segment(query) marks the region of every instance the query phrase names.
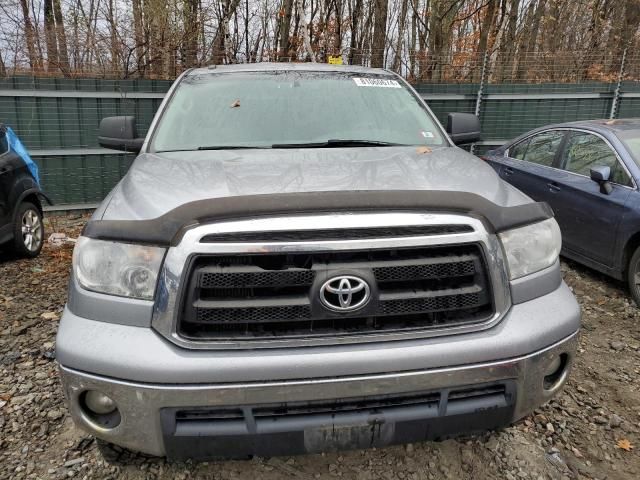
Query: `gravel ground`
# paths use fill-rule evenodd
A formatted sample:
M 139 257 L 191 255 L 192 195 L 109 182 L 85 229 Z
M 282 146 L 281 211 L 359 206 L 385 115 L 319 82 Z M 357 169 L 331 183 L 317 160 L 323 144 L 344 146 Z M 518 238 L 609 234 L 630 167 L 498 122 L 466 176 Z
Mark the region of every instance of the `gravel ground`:
M 424 443 L 373 450 L 279 458 L 194 464 L 176 464 L 154 459 L 140 461 L 124 467 L 114 467 L 103 463 L 92 438 L 74 427 L 66 412 L 58 379 L 54 354 L 54 343 L 57 324 L 66 296 L 66 287 L 71 258 L 71 247 L 54 247 L 47 245 L 39 258 L 31 261 L 15 260 L 0 252 L 0 479 L 39 478 L 185 479 L 190 478 L 223 479 L 257 478 L 262 479 L 290 478 L 419 479 L 461 478 L 494 479 L 636 479 L 640 477 L 640 446 L 640 417 L 640 311 L 633 305 L 621 284 L 573 263 L 563 262 L 564 276 L 583 308 L 583 327 L 577 363 L 567 387 L 557 398 L 519 423 L 501 431 L 473 438 Z M 80 230 L 85 218 L 69 216 L 50 219 L 49 231 L 61 231 L 75 237 Z

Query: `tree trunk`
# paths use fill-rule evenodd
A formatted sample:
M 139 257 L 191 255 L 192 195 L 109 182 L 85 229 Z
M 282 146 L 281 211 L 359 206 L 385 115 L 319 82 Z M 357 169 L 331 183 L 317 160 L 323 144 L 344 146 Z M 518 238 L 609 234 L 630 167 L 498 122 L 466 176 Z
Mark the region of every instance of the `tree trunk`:
M 245 61 L 248 63 L 252 61 L 250 56 L 249 33 L 249 0 L 245 0 L 245 12 L 244 25 L 245 33 L 244 31 L 245 41 Z
M 23 18 L 25 35 L 30 66 L 32 70 L 37 71 L 42 70 L 42 64 L 40 56 L 37 54 L 35 46 L 36 38 L 33 22 L 31 20 L 29 9 L 29 5 L 27 0 L 20 0 L 20 4 L 22 9 Z
M 115 18 L 114 4 L 114 0 L 108 0 L 107 7 L 107 21 L 109 25 L 109 30 L 111 61 L 112 75 L 117 76 L 121 70 L 120 65 L 120 51 L 117 36 L 117 22 Z
M 351 15 L 351 33 L 350 44 L 349 59 L 348 63 L 352 65 L 355 64 L 356 55 L 363 53 L 357 51 L 358 43 L 358 22 L 362 14 L 362 0 L 356 0 Z M 357 63 L 361 63 L 361 59 L 360 61 Z
M 222 0 L 221 8 L 222 6 L 219 23 L 213 42 L 213 51 L 212 60 L 213 64 L 222 64 L 227 58 L 228 28 L 228 23 L 239 4 L 240 0 Z
M 414 8 L 414 13 L 411 17 L 411 32 L 410 36 L 408 53 L 409 55 L 409 66 L 408 78 L 411 80 L 415 80 L 417 76 L 417 63 L 416 52 L 417 30 L 417 17 L 418 15 Z
M 455 0 L 438 0 L 434 2 L 433 7 L 429 21 L 429 60 L 427 68 L 427 78 L 436 81 L 441 81 L 445 73 L 444 68 L 449 62 L 449 57 L 452 38 L 453 26 L 460 4 Z
M 304 8 L 303 0 L 296 0 L 296 7 L 300 16 L 302 20 L 302 31 L 304 47 L 306 53 L 311 61 L 315 62 L 316 60 L 314 51 L 311 46 L 310 26 L 310 22 L 307 18 Z
M 388 10 L 388 0 L 374 0 L 374 20 L 373 35 L 371 53 L 371 66 L 375 68 L 384 68 L 384 59 L 386 40 L 386 29 Z
M 618 5 L 621 11 L 620 21 L 615 23 L 617 24 L 616 33 L 612 41 L 613 53 L 611 60 L 611 69 L 612 73 L 617 73 L 620 67 L 624 50 L 630 46 L 633 38 L 638 30 L 640 22 L 640 0 L 626 0 Z
M 59 63 L 56 36 L 55 21 L 53 7 L 53 0 L 44 0 L 44 13 L 45 35 L 47 51 L 47 71 L 51 72 L 59 68 Z
M 280 43 L 278 56 L 283 61 L 291 61 L 290 42 L 290 30 L 293 4 L 293 0 L 284 0 L 281 12 L 279 12 L 280 16 Z
M 476 62 L 474 76 L 474 82 L 480 82 L 482 71 L 482 64 L 484 60 L 484 57 L 488 50 L 488 46 L 489 34 L 492 29 L 496 19 L 496 12 L 499 0 L 489 0 L 486 11 L 485 11 L 481 26 L 477 52 L 476 57 Z
M 5 77 L 6 75 L 6 69 L 4 61 L 2 55 L 2 50 L 0 50 L 0 77 Z
M 498 57 L 497 76 L 500 81 L 511 80 L 513 75 L 513 70 L 515 55 L 516 33 L 517 24 L 520 0 L 509 0 L 509 10 L 507 22 L 507 27 L 504 33 Z
M 60 0 L 53 0 L 53 5 L 58 45 L 58 51 L 60 68 L 65 76 L 69 76 L 69 61 L 66 36 L 61 7 Z
M 183 59 L 183 68 L 191 68 L 197 64 L 198 34 L 199 29 L 198 24 L 198 0 L 184 0 L 183 6 L 184 28 Z
M 396 47 L 395 51 L 394 60 L 392 68 L 395 72 L 399 73 L 401 68 L 402 53 L 405 34 L 406 17 L 407 15 L 408 0 L 402 0 L 400 12 L 398 20 L 398 30 Z
M 136 57 L 137 71 L 139 77 L 143 77 L 145 73 L 145 51 L 148 47 L 144 39 L 144 34 L 142 10 L 141 0 L 132 0 L 132 5 L 134 25 L 134 40 L 135 44 L 134 46 Z

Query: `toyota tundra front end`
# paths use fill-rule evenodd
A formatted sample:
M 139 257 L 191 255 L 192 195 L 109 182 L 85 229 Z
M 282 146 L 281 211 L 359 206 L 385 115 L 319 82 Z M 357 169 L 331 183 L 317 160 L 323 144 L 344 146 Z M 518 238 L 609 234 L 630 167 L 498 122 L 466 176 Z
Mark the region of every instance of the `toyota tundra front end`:
M 498 428 L 518 420 L 554 396 L 564 384 L 574 359 L 580 320 L 579 307 L 560 275 L 560 231 L 548 206 L 534 202 L 498 178 L 489 166 L 452 144 L 473 139 L 473 118 L 452 116 L 448 137 L 419 97 L 402 79 L 385 71 L 353 67 L 278 64 L 197 69 L 183 74 L 166 97 L 144 141 L 138 141 L 127 127 L 114 134 L 114 124 L 132 125 L 129 118 L 107 119 L 100 134 L 108 146 L 141 150 L 129 173 L 100 206 L 77 242 L 68 301 L 57 336 L 57 356 L 69 408 L 75 423 L 98 438 L 103 449 L 113 445 L 173 459 L 264 456 L 368 447 L 443 438 Z M 323 92 L 340 102 L 326 104 Z

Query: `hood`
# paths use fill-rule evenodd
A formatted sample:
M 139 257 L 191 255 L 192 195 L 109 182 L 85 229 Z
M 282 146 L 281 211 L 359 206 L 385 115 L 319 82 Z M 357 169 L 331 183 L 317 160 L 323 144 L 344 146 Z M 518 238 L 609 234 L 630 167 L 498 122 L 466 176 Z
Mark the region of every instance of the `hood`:
M 485 162 L 457 147 L 438 147 L 427 153 L 420 153 L 416 147 L 375 147 L 367 148 L 289 149 L 271 150 L 267 149 L 214 151 L 176 152 L 155 154 L 145 153 L 136 159 L 127 174 L 104 202 L 93 217 L 108 220 L 125 220 L 152 219 L 186 203 L 204 199 L 261 194 L 328 191 L 381 190 L 441 190 L 474 193 L 502 206 L 512 206 L 529 202 L 529 198 L 501 180 L 492 168 Z

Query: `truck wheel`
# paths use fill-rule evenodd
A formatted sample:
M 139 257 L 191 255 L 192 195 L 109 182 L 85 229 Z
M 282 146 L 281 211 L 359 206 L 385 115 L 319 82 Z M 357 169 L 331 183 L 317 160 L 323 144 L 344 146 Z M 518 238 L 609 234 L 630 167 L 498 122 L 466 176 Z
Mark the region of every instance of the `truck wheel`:
M 14 251 L 18 256 L 32 258 L 38 256 L 42 248 L 44 240 L 44 227 L 42 215 L 39 209 L 33 204 L 29 202 L 24 202 L 18 207 L 14 229 Z
M 135 452 L 100 439 L 96 439 L 96 444 L 100 453 L 105 461 L 110 464 L 120 466 L 138 464 L 157 458 L 146 454 Z
M 627 273 L 627 280 L 630 292 L 632 297 L 636 304 L 636 305 L 640 306 L 640 247 L 638 247 L 632 256 L 628 266 Z

